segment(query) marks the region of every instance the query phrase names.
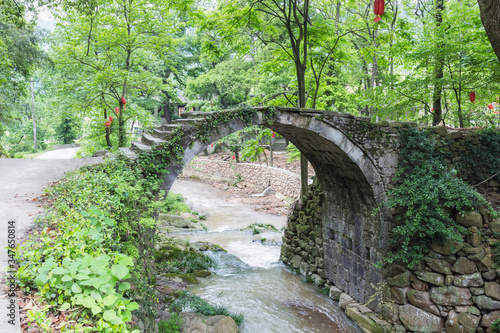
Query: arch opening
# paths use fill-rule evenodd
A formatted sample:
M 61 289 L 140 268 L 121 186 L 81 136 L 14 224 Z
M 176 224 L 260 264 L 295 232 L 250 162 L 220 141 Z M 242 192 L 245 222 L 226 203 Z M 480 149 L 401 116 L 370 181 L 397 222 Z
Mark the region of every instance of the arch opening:
M 373 159 L 355 142 L 341 131 L 326 122 L 317 119 L 313 116 L 279 110 L 272 124 L 263 123 L 261 115 L 256 114 L 252 123 L 267 127 L 282 135 L 295 145 L 307 158 L 313 166 L 322 189 L 324 200 L 321 225 L 322 234 L 321 239 L 326 278 L 339 288 L 349 294 L 359 302 L 366 303 L 369 297 L 376 293 L 376 286 L 382 279 L 382 271 L 374 265 L 382 259 L 388 243 L 388 235 L 391 223 L 383 214 L 374 215 L 373 211 L 386 198 L 385 190 Z M 209 144 L 248 126 L 238 119 L 233 119 L 220 127 L 217 133 L 212 133 L 206 142 L 199 141 L 192 135 L 186 140 L 184 157 L 181 165 L 172 165 L 165 177 L 165 190 L 169 189 L 186 164 L 206 148 Z

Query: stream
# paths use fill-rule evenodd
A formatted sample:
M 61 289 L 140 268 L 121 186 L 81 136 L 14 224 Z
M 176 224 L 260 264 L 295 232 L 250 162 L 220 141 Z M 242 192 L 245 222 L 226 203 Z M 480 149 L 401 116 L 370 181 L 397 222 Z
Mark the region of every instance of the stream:
M 239 230 L 253 223 L 271 224 L 279 230 L 286 224 L 286 217 L 256 212 L 253 207 L 234 199 L 231 194 L 200 182 L 178 179 L 172 188 L 172 192 L 179 193 L 185 198 L 185 202 L 202 215 L 207 215 L 206 219 L 201 221 L 207 228 L 207 232 L 176 234 L 176 236 L 193 242 L 202 241 L 213 243 L 222 246 L 227 252 L 208 252 L 217 263 L 217 269 L 212 276 L 200 280 L 200 284 L 192 287 L 191 292 L 213 304 L 224 306 L 234 313 L 243 313 L 244 321 L 240 328 L 242 333 L 325 332 L 362 332 L 328 296 L 321 294 L 319 289 L 312 283 L 304 283 L 302 275 L 293 273 L 279 260 L 282 232 L 267 231 L 254 236 L 250 230 Z

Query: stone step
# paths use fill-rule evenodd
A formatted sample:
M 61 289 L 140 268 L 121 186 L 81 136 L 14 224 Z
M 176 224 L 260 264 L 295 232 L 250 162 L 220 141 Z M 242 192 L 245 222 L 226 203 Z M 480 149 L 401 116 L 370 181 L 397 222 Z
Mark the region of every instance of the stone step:
M 185 112 L 181 114 L 181 118 L 184 119 L 203 118 L 207 117 L 211 115 L 213 115 L 219 113 L 215 111 L 211 112 L 194 111 L 192 112 Z
M 152 135 L 157 138 L 164 140 L 167 140 L 166 137 L 173 132 L 171 131 L 165 131 L 158 129 L 153 129 L 153 131 Z
M 131 144 L 131 148 L 136 154 L 140 154 L 142 151 L 146 151 L 151 150 L 151 147 L 144 144 L 138 141 L 132 141 Z
M 124 147 L 120 147 L 118 151 L 124 155 L 129 159 L 134 159 L 138 156 L 137 155 L 131 148 Z
M 187 119 L 178 119 L 173 122 L 179 124 L 184 125 L 192 125 L 197 123 L 198 122 L 203 121 L 203 118 L 191 118 Z
M 157 145 L 168 142 L 154 136 L 150 134 L 143 134 L 141 140 L 142 143 L 148 146 L 153 146 Z
M 181 127 L 181 125 L 179 124 L 162 124 L 158 129 L 162 131 L 174 131 L 176 129 Z

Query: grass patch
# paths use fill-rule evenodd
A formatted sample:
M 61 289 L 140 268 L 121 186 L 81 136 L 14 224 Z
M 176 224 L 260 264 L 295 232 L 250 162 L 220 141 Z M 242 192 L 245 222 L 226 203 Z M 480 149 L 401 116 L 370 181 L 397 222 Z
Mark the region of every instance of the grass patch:
M 208 316 L 222 315 L 231 317 L 235 321 L 238 326 L 240 326 L 244 318 L 242 314 L 236 314 L 232 313 L 226 308 L 222 306 L 214 306 L 203 300 L 199 297 L 191 294 L 185 291 L 182 291 L 177 299 L 173 301 L 170 306 L 170 310 L 177 313 L 184 311 L 190 310 L 192 312 L 203 315 Z
M 270 224 L 254 223 L 240 230 L 251 230 L 254 235 L 257 234 L 259 234 L 265 231 L 269 231 L 278 232 L 280 231 L 274 226 Z

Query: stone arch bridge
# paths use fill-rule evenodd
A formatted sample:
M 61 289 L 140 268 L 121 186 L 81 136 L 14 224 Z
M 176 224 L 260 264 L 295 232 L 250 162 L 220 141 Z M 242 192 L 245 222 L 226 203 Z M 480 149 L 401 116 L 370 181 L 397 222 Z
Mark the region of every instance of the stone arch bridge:
M 181 143 L 183 154 L 182 161 L 171 164 L 165 177 L 164 189 L 168 191 L 185 165 L 211 143 L 251 125 L 259 125 L 269 128 L 282 135 L 295 145 L 307 158 L 314 168 L 322 188 L 324 198 L 322 228 L 324 256 L 324 267 L 326 278 L 336 285 L 344 287 L 345 291 L 361 302 L 374 293 L 376 284 L 382 280 L 382 273 L 374 264 L 380 261 L 387 247 L 392 218 L 390 212 L 382 210 L 377 214 L 373 214 L 374 209 L 387 200 L 387 191 L 392 187 L 391 180 L 397 169 L 398 133 L 394 123 L 372 124 L 368 118 L 333 112 L 283 107 L 269 108 L 264 107 L 247 110 L 234 110 L 209 113 L 205 112 L 193 112 L 185 113 L 183 118 L 155 129 L 151 134 L 144 134 L 140 142 L 132 142 L 132 149 L 136 151 L 149 150 L 155 146 L 164 144 L 176 133 L 182 135 Z M 342 267 L 350 267 L 350 272 L 340 271 L 339 261 L 343 263 Z

